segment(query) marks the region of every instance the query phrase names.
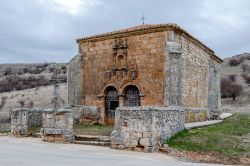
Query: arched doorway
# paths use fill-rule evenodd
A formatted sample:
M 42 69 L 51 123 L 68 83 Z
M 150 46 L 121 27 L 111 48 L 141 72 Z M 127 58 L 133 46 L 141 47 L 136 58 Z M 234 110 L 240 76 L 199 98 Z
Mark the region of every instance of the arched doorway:
M 113 125 L 114 124 L 115 110 L 118 106 L 119 108 L 119 98 L 118 93 L 116 89 L 117 88 L 112 87 L 108 87 L 106 90 L 105 105 L 105 123 L 109 125 Z
M 125 99 L 124 104 L 127 108 L 128 107 L 140 106 L 140 97 L 139 93 L 140 94 L 139 90 L 136 86 L 130 85 L 126 87 L 125 90 Z

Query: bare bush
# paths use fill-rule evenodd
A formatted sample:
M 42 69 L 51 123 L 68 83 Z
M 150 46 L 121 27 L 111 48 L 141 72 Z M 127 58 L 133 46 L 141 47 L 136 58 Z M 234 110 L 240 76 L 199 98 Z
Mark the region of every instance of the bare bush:
M 243 71 L 244 72 L 250 72 L 250 66 L 246 64 L 242 64 L 241 67 L 241 68 Z
M 232 66 L 237 66 L 241 63 L 240 59 L 236 58 L 232 58 L 234 59 L 229 60 L 229 65 Z
M 1 99 L 0 106 L 0 110 L 5 106 L 7 99 L 7 97 L 6 96 L 2 96 Z
M 1 80 L 0 81 L 0 93 L 5 92 L 16 90 L 21 90 L 26 89 L 33 88 L 41 86 L 45 86 L 50 84 L 49 80 L 43 76 L 35 77 L 33 76 L 25 77 L 13 75 L 14 76 L 8 76 Z
M 221 94 L 222 98 L 225 98 L 230 97 L 230 93 L 228 92 L 230 92 L 230 88 L 232 81 L 228 78 L 222 78 L 221 81 Z
M 13 74 L 13 73 L 12 69 L 8 67 L 9 68 L 6 68 L 4 72 L 4 76 L 7 76 Z
M 29 101 L 27 104 L 28 109 L 29 108 L 33 108 L 34 104 L 34 102 L 33 101 Z
M 234 83 L 231 79 L 227 78 L 222 78 L 221 81 L 221 92 L 222 98 L 230 97 L 231 98 L 234 100 L 236 100 L 236 96 L 237 97 L 242 93 L 243 89 L 243 88 L 240 84 Z
M 229 79 L 233 82 L 237 81 L 236 80 L 236 75 L 229 75 Z
M 60 74 L 56 76 L 54 75 L 52 76 L 52 80 L 58 80 L 56 79 L 61 80 L 59 81 L 63 83 L 67 82 L 67 75 L 65 74 Z
M 243 73 L 241 75 L 242 78 L 246 80 L 246 78 L 249 76 L 247 74 Z
M 250 76 L 247 76 L 245 79 L 246 83 L 249 84 L 250 84 Z
M 243 89 L 244 88 L 240 85 L 235 83 L 234 82 L 231 86 L 230 90 L 231 96 L 233 100 L 236 100 L 236 96 L 237 97 L 242 93 Z
M 25 105 L 25 100 L 19 100 L 18 103 L 19 104 L 21 105 L 19 106 L 23 108 Z

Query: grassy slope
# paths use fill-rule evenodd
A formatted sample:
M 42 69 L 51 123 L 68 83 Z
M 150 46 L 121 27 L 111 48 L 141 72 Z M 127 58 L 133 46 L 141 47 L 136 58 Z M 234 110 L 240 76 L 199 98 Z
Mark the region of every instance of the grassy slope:
M 182 150 L 198 152 L 202 152 L 219 154 L 226 157 L 231 158 L 231 157 L 235 158 L 239 158 L 243 156 L 250 157 L 250 114 L 235 114 L 235 115 L 227 119 L 221 124 L 214 125 L 202 128 L 193 129 L 189 131 L 185 130 L 179 133 L 170 139 L 165 142 L 171 147 L 178 148 L 176 149 Z

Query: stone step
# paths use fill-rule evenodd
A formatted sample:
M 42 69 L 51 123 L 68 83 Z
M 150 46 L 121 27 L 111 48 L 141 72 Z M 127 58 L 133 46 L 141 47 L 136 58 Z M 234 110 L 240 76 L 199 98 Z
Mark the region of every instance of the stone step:
M 82 141 L 97 142 L 110 142 L 110 136 L 100 136 L 86 135 L 76 135 L 75 138 L 76 141 Z
M 110 146 L 110 142 L 106 142 L 94 141 L 76 141 L 73 143 L 78 144 L 88 145 L 99 146 L 106 146 L 106 147 Z

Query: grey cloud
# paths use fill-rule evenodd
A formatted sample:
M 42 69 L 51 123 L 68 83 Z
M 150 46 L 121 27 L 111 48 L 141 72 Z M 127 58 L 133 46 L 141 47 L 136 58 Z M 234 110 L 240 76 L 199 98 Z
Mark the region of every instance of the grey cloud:
M 58 62 L 67 62 L 76 54 L 77 50 L 76 40 L 77 38 L 133 26 L 141 24 L 141 17 L 144 13 L 146 17 L 146 23 L 152 24 L 163 23 L 177 23 L 211 48 L 219 55 L 223 57 L 231 56 L 243 52 L 250 52 L 250 46 L 248 42 L 250 35 L 249 29 L 250 25 L 249 21 L 250 17 L 248 6 L 250 6 L 250 1 L 246 0 L 231 1 L 229 0 L 202 0 L 191 0 L 187 1 L 179 0 L 174 1 L 168 0 L 126 0 L 128 1 L 120 0 L 81 0 L 87 2 L 84 5 L 80 6 L 78 12 L 74 14 L 64 11 L 56 5 L 53 0 L 11 0 L 7 1 L 2 1 L 0 5 L 0 19 L 1 23 L 0 30 L 0 63 L 4 63 L 43 62 L 47 61 Z

